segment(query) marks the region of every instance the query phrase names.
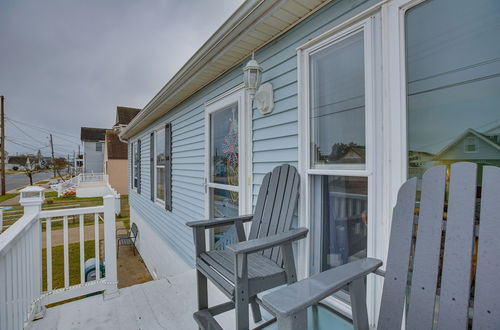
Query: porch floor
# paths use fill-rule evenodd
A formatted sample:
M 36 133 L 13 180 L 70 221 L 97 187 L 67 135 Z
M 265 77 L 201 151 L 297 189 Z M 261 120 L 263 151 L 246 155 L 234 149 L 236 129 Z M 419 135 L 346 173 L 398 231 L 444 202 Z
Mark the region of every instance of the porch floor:
M 198 329 L 192 316 L 196 309 L 196 281 L 195 270 L 166 279 L 157 280 L 125 288 L 119 290 L 120 294 L 115 298 L 104 300 L 102 295 L 97 295 L 47 309 L 44 319 L 33 322 L 29 329 L 33 330 L 100 329 L 110 330 L 114 329 L 131 330 L 143 329 L 147 330 L 164 329 Z M 230 311 L 215 317 L 224 329 L 234 329 L 234 311 Z M 209 286 L 209 305 L 213 305 L 225 302 L 228 300 L 216 287 Z
M 157 280 L 120 289 L 120 294 L 115 298 L 104 300 L 102 294 L 75 301 L 47 309 L 45 317 L 32 323 L 28 329 L 32 330 L 107 329 L 133 330 L 142 329 L 146 330 L 167 329 L 197 330 L 198 328 L 192 316 L 196 309 L 196 274 L 194 269 L 185 273 L 165 279 Z M 352 325 L 342 318 L 322 307 L 317 314 L 312 314 L 309 310 L 309 329 L 340 329 L 345 330 L 352 329 Z M 227 301 L 226 297 L 214 286 L 209 284 L 209 305 L 213 306 Z M 215 317 L 223 329 L 234 329 L 234 311 L 230 311 Z M 264 329 L 273 330 L 277 329 L 277 324 L 272 324 Z M 250 312 L 250 328 L 255 327 Z M 270 315 L 263 310 L 264 318 L 269 319 Z

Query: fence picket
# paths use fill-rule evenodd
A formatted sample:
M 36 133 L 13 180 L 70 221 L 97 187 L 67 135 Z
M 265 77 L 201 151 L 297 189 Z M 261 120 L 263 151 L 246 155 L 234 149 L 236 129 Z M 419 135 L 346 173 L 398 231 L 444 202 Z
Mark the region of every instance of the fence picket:
M 95 224 L 94 223 L 95 229 L 95 264 L 96 276 L 96 280 L 99 280 L 101 276 L 100 271 L 99 242 L 99 214 L 95 212 L 94 216 Z
M 84 215 L 80 213 L 79 218 L 79 237 L 80 265 L 80 280 L 81 284 L 85 283 L 85 264 L 84 266 L 85 260 L 85 255 L 84 242 L 85 242 L 84 235 Z
M 52 278 L 52 252 L 51 231 L 51 218 L 47 218 L 46 221 L 46 257 L 47 279 L 47 290 L 50 291 L 52 290 L 53 281 Z
M 63 220 L 63 247 L 64 253 L 63 251 L 64 257 L 64 287 L 67 288 L 69 287 L 69 252 L 68 231 L 68 217 L 64 215 Z

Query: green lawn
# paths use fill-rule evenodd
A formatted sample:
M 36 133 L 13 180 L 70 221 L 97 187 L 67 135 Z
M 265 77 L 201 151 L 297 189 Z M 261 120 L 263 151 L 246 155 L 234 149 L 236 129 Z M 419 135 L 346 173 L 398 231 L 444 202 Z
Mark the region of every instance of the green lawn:
M 6 200 L 10 199 L 18 195 L 17 193 L 11 193 L 9 194 L 9 193 L 4 195 L 0 195 L 0 202 L 2 202 Z
M 53 281 L 52 283 L 53 289 L 64 288 L 64 258 L 63 245 L 52 247 L 52 273 Z M 75 285 L 80 283 L 80 256 L 79 243 L 71 243 L 69 246 L 69 279 L 70 285 Z M 95 241 L 85 241 L 84 248 L 85 246 L 84 253 L 85 260 L 95 257 Z M 45 247 L 42 251 L 42 269 L 43 291 L 47 290 L 47 279 L 46 250 Z

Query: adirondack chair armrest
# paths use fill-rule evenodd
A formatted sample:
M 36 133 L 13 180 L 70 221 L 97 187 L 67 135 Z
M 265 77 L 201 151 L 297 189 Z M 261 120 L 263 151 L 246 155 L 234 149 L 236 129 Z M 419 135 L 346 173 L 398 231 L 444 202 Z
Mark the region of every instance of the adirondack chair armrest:
M 200 228 L 204 229 L 208 229 L 218 227 L 234 224 L 237 221 L 247 222 L 253 220 L 253 214 L 249 215 L 244 215 L 236 217 L 226 218 L 221 218 L 202 220 L 187 222 L 186 225 L 194 229 Z
M 249 254 L 268 249 L 274 247 L 282 245 L 293 241 L 301 239 L 306 237 L 309 230 L 306 228 L 297 228 L 289 231 L 274 235 L 242 242 L 235 244 L 227 246 L 226 248 L 231 251 L 235 254 Z
M 365 258 L 336 267 L 274 291 L 262 297 L 263 304 L 271 310 L 279 319 L 288 317 L 309 307 L 317 303 L 341 289 L 352 282 L 374 272 L 382 265 L 382 261 L 374 258 Z

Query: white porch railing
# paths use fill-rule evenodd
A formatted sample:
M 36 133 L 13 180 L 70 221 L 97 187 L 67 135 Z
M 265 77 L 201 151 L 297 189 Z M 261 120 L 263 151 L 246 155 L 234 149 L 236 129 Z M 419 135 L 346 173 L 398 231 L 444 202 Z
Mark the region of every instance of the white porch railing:
M 43 307 L 49 304 L 96 292 L 104 291 L 107 296 L 117 294 L 117 288 L 115 213 L 115 196 L 103 196 L 105 205 L 94 207 L 41 211 L 42 197 L 38 200 L 32 198 L 20 199 L 26 211 L 20 219 L 0 235 L 0 329 L 22 329 L 31 321 L 37 318 L 43 317 Z M 70 217 L 78 219 L 79 237 L 78 241 L 80 257 L 79 264 L 80 279 L 77 284 L 70 283 L 69 250 L 69 241 L 69 221 Z M 54 224 L 62 222 L 63 256 L 63 270 L 54 270 L 52 262 Z M 104 238 L 104 252 L 105 274 L 100 273 L 99 262 L 96 263 L 96 281 L 85 282 L 85 273 L 84 264 L 86 258 L 94 257 L 98 260 L 102 260 L 100 242 Z M 89 221 L 89 217 L 93 220 L 94 229 L 92 238 L 95 242 L 95 254 L 89 256 L 85 255 L 85 220 Z M 43 290 L 42 275 L 42 248 L 46 248 L 46 275 L 46 290 Z M 63 273 L 64 281 L 63 287 L 54 288 L 53 277 L 55 271 Z M 100 237 L 99 222 L 104 222 L 104 237 Z M 42 235 L 46 235 L 46 245 L 42 247 Z M 42 231 L 44 223 L 46 231 Z
M 80 177 L 80 182 L 103 182 L 107 183 L 108 181 L 108 175 L 103 173 L 83 173 L 79 175 Z

